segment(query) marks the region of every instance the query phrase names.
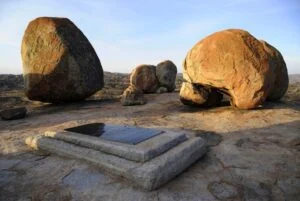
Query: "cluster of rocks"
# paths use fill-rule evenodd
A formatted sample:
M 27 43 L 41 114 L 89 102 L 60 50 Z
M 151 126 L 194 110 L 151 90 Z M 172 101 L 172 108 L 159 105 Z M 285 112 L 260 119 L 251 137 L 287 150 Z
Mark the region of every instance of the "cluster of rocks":
M 152 65 L 140 65 L 135 68 L 132 72 L 130 78 L 130 85 L 124 92 L 122 96 L 121 101 L 122 105 L 126 106 L 133 105 L 138 105 L 145 104 L 146 100 L 144 97 L 144 93 L 160 93 L 171 92 L 175 90 L 176 86 L 175 84 L 177 72 L 177 68 L 173 62 L 169 60 L 167 60 L 160 63 L 156 66 Z
M 257 107 L 266 100 L 275 101 L 280 99 L 285 93 L 288 87 L 288 75 L 286 65 L 282 56 L 278 50 L 266 42 L 258 40 L 247 31 L 235 29 L 231 29 L 217 32 L 205 38 L 199 42 L 188 52 L 183 65 L 183 83 L 180 92 L 180 99 L 183 104 L 210 107 L 219 105 L 225 93 L 231 98 L 231 105 L 241 109 L 249 109 Z M 25 84 L 25 93 L 30 100 L 55 103 L 83 100 L 103 88 L 104 82 L 103 70 L 99 59 L 94 49 L 86 37 L 68 18 L 41 17 L 30 22 L 24 34 L 21 51 L 23 64 L 23 72 Z M 135 105 L 146 104 L 143 93 L 161 93 L 174 91 L 177 69 L 172 61 L 167 60 L 160 63 L 156 66 L 152 65 L 140 65 L 131 72 L 130 85 L 124 92 L 121 99 L 122 105 Z
M 69 19 L 65 18 L 41 17 L 30 22 L 23 37 L 21 50 L 23 65 L 23 72 L 25 84 L 25 94 L 31 100 L 54 103 L 76 101 L 85 99 L 99 90 L 103 88 L 104 82 L 103 70 L 99 59 L 94 49 L 88 40 L 84 35 Z M 160 93 L 173 91 L 175 88 L 175 82 L 177 71 L 176 66 L 170 61 L 164 61 L 156 66 L 146 65 L 139 66 L 132 72 L 130 80 L 130 87 L 123 92 L 122 105 L 143 104 L 147 101 L 143 98 L 143 93 L 152 93 L 156 92 Z
M 255 108 L 262 104 L 265 100 L 276 101 L 283 97 L 288 87 L 289 82 L 287 68 L 281 53 L 275 48 L 266 42 L 258 40 L 247 31 L 235 29 L 231 29 L 223 31 L 217 32 L 205 38 L 199 42 L 188 52 L 183 65 L 183 77 L 184 81 L 180 91 L 180 99 L 183 104 L 201 106 L 217 106 L 221 101 L 224 94 L 229 95 L 231 99 L 231 104 L 240 109 L 248 109 Z

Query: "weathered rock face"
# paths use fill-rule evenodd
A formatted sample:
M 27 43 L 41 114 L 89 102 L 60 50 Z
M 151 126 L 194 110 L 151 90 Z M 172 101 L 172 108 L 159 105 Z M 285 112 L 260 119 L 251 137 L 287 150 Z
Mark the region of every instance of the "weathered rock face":
M 158 87 L 158 81 L 156 75 L 156 67 L 152 65 L 140 65 L 133 70 L 130 77 L 130 85 L 132 85 L 140 89 L 145 93 L 155 93 Z
M 142 90 L 135 87 L 135 86 L 132 85 L 128 87 L 123 93 L 121 100 L 122 105 L 124 106 L 141 105 L 146 104 L 146 98 L 145 100 L 143 92 Z
M 232 104 L 238 108 L 243 109 L 249 109 L 254 108 L 263 103 L 273 88 L 275 78 L 275 74 L 271 64 L 270 56 L 265 50 L 263 44 L 249 33 L 242 30 L 231 29 L 223 31 L 217 32 L 205 38 L 196 44 L 188 53 L 184 62 L 184 78 L 187 82 L 203 86 L 210 86 L 224 92 L 229 94 L 232 99 Z
M 92 46 L 82 32 L 67 18 L 40 17 L 30 22 L 23 37 L 21 53 L 23 64 L 23 71 L 25 82 L 26 94 L 29 99 L 47 102 L 56 102 L 75 101 L 84 99 L 91 95 L 103 87 L 103 72 L 101 64 Z
M 166 87 L 170 93 L 171 92 L 174 91 L 175 87 L 176 89 L 175 83 L 177 72 L 177 68 L 173 62 L 169 60 L 167 60 L 158 64 L 156 68 L 156 75 L 160 86 Z
M 274 85 L 267 98 L 267 100 L 272 101 L 276 101 L 282 98 L 288 89 L 289 81 L 288 73 L 286 65 L 282 55 L 281 54 L 277 49 L 269 44 L 265 41 L 261 40 L 262 45 L 263 43 L 264 48 L 266 51 L 270 56 L 271 64 L 275 73 L 275 80 Z

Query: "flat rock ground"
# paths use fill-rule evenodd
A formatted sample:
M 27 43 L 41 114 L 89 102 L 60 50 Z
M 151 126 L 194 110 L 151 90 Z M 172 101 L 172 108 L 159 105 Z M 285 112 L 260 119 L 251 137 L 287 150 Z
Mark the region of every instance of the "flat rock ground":
M 0 121 L 0 200 L 89 200 L 119 200 L 138 201 L 154 200 L 158 201 L 183 200 L 211 201 L 216 200 L 239 201 L 279 200 L 292 201 L 300 200 L 300 104 L 299 97 L 294 98 L 285 98 L 282 102 L 274 103 L 268 103 L 256 110 L 237 110 L 228 106 L 208 109 L 190 108 L 181 104 L 178 97 L 178 93 L 174 93 L 146 95 L 149 104 L 140 106 L 122 107 L 118 101 L 106 99 L 101 100 L 96 98 L 82 102 L 63 105 L 40 104 L 34 103 L 26 104 L 28 111 L 28 115 L 25 119 L 10 121 Z M 23 142 L 26 137 L 39 135 L 47 130 L 60 129 L 91 122 L 99 122 L 132 125 L 155 128 L 166 128 L 178 130 L 186 130 L 207 139 L 210 148 L 208 153 L 184 172 L 156 191 L 147 192 L 135 187 L 126 181 L 106 174 L 96 167 L 83 161 L 51 155 L 28 148 Z

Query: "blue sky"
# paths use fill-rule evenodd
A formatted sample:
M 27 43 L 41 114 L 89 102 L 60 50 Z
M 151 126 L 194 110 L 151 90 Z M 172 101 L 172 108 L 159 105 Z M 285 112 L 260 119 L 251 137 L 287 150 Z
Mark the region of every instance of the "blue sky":
M 197 42 L 206 36 L 214 32 L 229 28 L 238 28 L 247 30 L 258 39 L 264 39 L 281 51 L 287 64 L 290 74 L 300 73 L 300 0 L 211 0 L 205 1 L 195 0 L 175 1 L 153 0 L 149 1 L 145 0 L 62 0 L 0 0 L 0 74 L 22 74 L 22 68 L 20 52 L 22 37 L 28 23 L 35 18 L 41 16 L 49 16 L 66 17 L 70 19 L 82 30 L 94 47 L 105 71 L 116 72 L 129 72 L 139 64 L 156 64 L 163 60 L 168 59 L 173 60 L 181 73 L 182 63 L 188 50 Z

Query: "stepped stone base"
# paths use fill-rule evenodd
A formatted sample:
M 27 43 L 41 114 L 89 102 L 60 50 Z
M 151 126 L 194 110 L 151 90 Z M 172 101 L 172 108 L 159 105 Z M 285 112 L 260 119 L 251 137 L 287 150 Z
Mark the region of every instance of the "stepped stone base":
M 46 132 L 44 136 L 38 137 L 30 137 L 26 139 L 26 144 L 36 149 L 47 151 L 58 155 L 81 159 L 94 164 L 106 172 L 125 178 L 133 183 L 133 185 L 138 186 L 146 190 L 153 190 L 168 182 L 171 179 L 183 171 L 203 155 L 207 152 L 206 141 L 199 137 L 189 137 L 183 134 L 166 131 L 162 134 L 135 145 L 121 143 L 103 140 L 89 136 L 78 134 L 71 132 Z

